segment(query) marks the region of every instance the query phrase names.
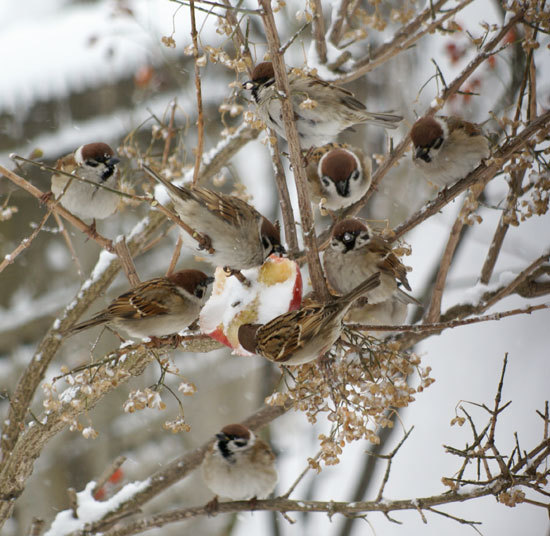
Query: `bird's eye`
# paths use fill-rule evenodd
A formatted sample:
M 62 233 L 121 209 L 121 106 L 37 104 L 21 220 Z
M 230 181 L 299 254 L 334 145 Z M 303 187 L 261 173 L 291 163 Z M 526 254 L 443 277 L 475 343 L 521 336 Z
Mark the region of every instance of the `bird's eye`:
M 246 440 L 236 440 L 235 439 L 234 444 L 239 447 L 243 447 L 246 446 L 247 442 Z
M 272 245 L 270 241 L 264 236 L 262 236 L 261 241 L 262 239 L 262 243 L 264 250 L 268 251 L 272 249 Z
M 356 181 L 360 178 L 360 174 L 358 170 L 354 170 L 351 175 L 351 179 L 354 181 Z
M 84 163 L 88 166 L 96 168 L 99 164 L 97 161 L 93 160 L 88 160 Z
M 342 241 L 345 243 L 349 243 L 354 241 L 354 236 L 350 233 L 345 233 L 342 238 Z
M 330 179 L 325 176 L 324 175 L 321 179 L 322 182 L 325 187 L 328 188 L 330 184 Z

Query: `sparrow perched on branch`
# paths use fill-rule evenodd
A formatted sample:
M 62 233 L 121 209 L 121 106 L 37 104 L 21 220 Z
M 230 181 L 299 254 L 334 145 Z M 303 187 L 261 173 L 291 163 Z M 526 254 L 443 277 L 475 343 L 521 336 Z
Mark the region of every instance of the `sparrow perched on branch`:
M 189 326 L 198 316 L 202 307 L 206 301 L 207 288 L 215 279 L 198 270 L 189 269 L 173 273 L 169 276 L 151 279 L 140 284 L 117 298 L 106 308 L 90 319 L 74 326 L 68 331 L 70 335 L 98 325 L 107 324 L 111 325 L 116 329 L 122 329 L 133 338 L 159 337 L 175 333 Z
M 355 218 L 347 218 L 334 226 L 331 241 L 324 254 L 323 262 L 326 276 L 329 283 L 338 293 L 345 294 L 355 287 L 358 283 L 375 273 L 380 272 L 380 285 L 375 288 L 367 294 L 369 304 L 376 304 L 389 299 L 395 294 L 398 299 L 405 302 L 418 304 L 417 300 L 407 294 L 398 287 L 397 279 L 407 290 L 411 290 L 406 274 L 407 270 L 394 253 L 388 243 L 381 237 L 373 233 L 369 226 Z
M 302 148 L 322 145 L 333 140 L 342 131 L 357 123 L 369 123 L 388 128 L 396 128 L 403 117 L 387 113 L 368 112 L 363 104 L 349 91 L 310 75 L 301 75 L 292 70 L 289 74 L 289 84 L 297 129 Z M 259 116 L 269 128 L 274 129 L 281 137 L 286 138 L 282 115 L 281 96 L 276 90 L 274 69 L 270 61 L 257 64 L 252 73 L 251 79 L 243 84 L 244 89 L 251 90 Z
M 115 193 L 101 187 L 61 174 L 53 174 L 51 184 L 51 189 L 56 199 L 60 197 L 60 204 L 79 218 L 104 219 L 115 213 L 120 197 Z M 75 175 L 99 185 L 116 188 L 118 181 L 118 171 L 116 165 L 121 161 L 114 156 L 114 151 L 105 143 L 98 142 L 83 145 L 74 152 L 58 160 L 56 164 L 56 169 Z
M 447 186 L 464 177 L 476 168 L 482 160 L 490 156 L 489 142 L 483 133 L 479 125 L 465 121 L 455 116 L 424 116 L 417 120 L 411 130 L 411 138 L 414 145 L 413 161 L 424 174 L 429 181 L 441 187 Z
M 323 208 L 335 211 L 351 205 L 363 197 L 370 187 L 372 166 L 371 159 L 364 154 L 360 149 L 343 144 L 329 143 L 312 151 L 308 154 L 306 172 L 312 202 L 318 203 L 323 200 Z
M 357 286 L 350 292 L 327 303 L 323 304 L 314 302 L 304 306 L 297 310 L 282 314 L 264 325 L 252 324 L 245 324 L 240 327 L 238 333 L 239 342 L 243 348 L 252 353 L 256 353 L 276 363 L 287 365 L 300 365 L 313 360 L 325 354 L 339 338 L 343 327 L 342 322 L 350 307 L 356 299 L 380 285 L 380 274 L 376 273 Z
M 267 443 L 256 437 L 251 430 L 241 424 L 231 424 L 226 426 L 216 435 L 216 439 L 207 452 L 202 464 L 202 472 L 205 482 L 211 491 L 218 495 L 234 500 L 263 499 L 270 495 L 276 485 L 278 477 L 275 465 L 275 457 Z
M 215 266 L 229 267 L 234 270 L 241 270 L 260 266 L 271 253 L 284 254 L 285 250 L 281 243 L 279 230 L 253 207 L 239 198 L 199 187 L 189 188 L 176 186 L 157 174 L 153 174 L 154 178 L 165 186 L 174 204 L 175 209 L 181 220 L 191 228 L 208 239 L 214 251 L 206 257 Z M 197 249 L 197 242 L 187 233 L 181 233 L 184 244 L 193 249 Z

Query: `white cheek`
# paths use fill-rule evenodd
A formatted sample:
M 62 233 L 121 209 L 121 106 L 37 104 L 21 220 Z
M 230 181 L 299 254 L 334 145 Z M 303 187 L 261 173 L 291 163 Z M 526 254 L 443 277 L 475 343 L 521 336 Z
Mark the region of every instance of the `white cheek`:
M 78 165 L 82 165 L 84 162 L 82 155 L 82 152 L 83 146 L 81 146 L 75 151 L 74 155 L 75 161 Z

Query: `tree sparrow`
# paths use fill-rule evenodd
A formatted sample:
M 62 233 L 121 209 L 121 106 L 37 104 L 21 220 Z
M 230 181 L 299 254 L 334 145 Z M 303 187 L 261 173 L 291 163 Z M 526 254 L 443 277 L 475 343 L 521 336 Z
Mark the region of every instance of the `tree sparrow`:
M 217 495 L 229 498 L 233 500 L 263 499 L 270 495 L 274 489 L 278 479 L 275 463 L 275 456 L 267 443 L 256 437 L 252 431 L 240 424 L 231 424 L 226 426 L 216 435 L 216 439 L 207 452 L 202 464 L 202 472 L 204 480 L 210 490 Z
M 338 293 L 343 294 L 349 292 L 360 282 L 375 273 L 380 272 L 380 285 L 367 294 L 368 302 L 374 304 L 390 299 L 395 293 L 402 302 L 419 304 L 416 300 L 398 288 L 396 279 L 400 281 L 407 290 L 411 290 L 406 275 L 407 271 L 405 267 L 392 251 L 390 245 L 382 238 L 374 234 L 366 224 L 355 218 L 347 218 L 334 226 L 331 242 L 325 251 L 323 261 L 326 276 L 329 283 Z
M 60 204 L 79 218 L 104 219 L 115 213 L 120 197 L 115 193 L 102 188 L 61 174 L 54 174 L 52 178 L 51 189 L 56 199 L 60 197 Z M 115 166 L 121 161 L 114 156 L 114 151 L 105 143 L 98 142 L 83 145 L 74 152 L 58 160 L 55 168 L 95 183 L 113 188 L 117 186 L 119 173 Z
M 323 200 L 323 208 L 335 211 L 351 205 L 363 197 L 370 187 L 372 166 L 371 160 L 359 149 L 343 144 L 331 143 L 315 149 L 308 155 L 306 171 L 312 202 L 318 203 Z
M 301 75 L 291 70 L 289 74 L 289 83 L 297 128 L 302 148 L 322 145 L 333 140 L 340 132 L 355 124 L 367 122 L 387 128 L 396 128 L 402 117 L 393 114 L 368 112 L 363 104 L 355 98 L 350 91 L 310 75 Z M 250 80 L 243 84 L 244 89 L 251 90 L 259 116 L 269 128 L 273 129 L 281 136 L 286 139 L 282 116 L 281 97 L 276 91 L 274 70 L 271 62 L 262 62 L 255 66 Z
M 199 233 L 208 237 L 214 252 L 206 257 L 215 266 L 229 267 L 235 270 L 241 270 L 260 266 L 271 253 L 284 254 L 285 250 L 281 243 L 279 230 L 252 206 L 237 197 L 216 192 L 200 187 L 191 188 L 178 187 L 156 174 L 155 179 L 162 183 L 167 189 L 176 211 L 182 221 Z M 186 233 L 182 233 L 183 243 L 193 249 L 198 249 L 197 242 Z
M 252 353 L 256 353 L 276 363 L 287 365 L 300 365 L 311 361 L 325 354 L 339 338 L 343 327 L 342 322 L 354 300 L 377 287 L 380 283 L 380 274 L 376 273 L 356 287 L 352 291 L 325 304 L 312 302 L 296 310 L 282 314 L 264 325 L 252 324 L 245 324 L 240 326 L 238 334 L 240 344 L 243 348 Z
M 133 338 L 159 337 L 175 333 L 187 327 L 197 318 L 202 307 L 206 301 L 207 286 L 215 279 L 197 270 L 189 269 L 176 272 L 166 277 L 155 278 L 141 283 L 134 288 L 118 297 L 106 308 L 90 319 L 74 326 L 69 331 L 70 335 L 98 325 L 109 324 L 116 329 L 122 329 Z
M 413 162 L 422 170 L 429 181 L 441 187 L 447 186 L 464 177 L 478 166 L 482 160 L 490 156 L 489 142 L 478 125 L 463 120 L 456 116 L 438 117 L 425 116 L 417 120 L 411 129 L 411 138 L 414 145 Z

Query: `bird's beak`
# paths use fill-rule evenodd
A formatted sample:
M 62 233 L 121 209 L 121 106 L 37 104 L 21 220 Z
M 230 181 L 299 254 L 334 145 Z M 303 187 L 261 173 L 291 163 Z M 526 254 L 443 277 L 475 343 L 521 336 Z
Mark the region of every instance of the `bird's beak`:
M 227 436 L 223 433 L 218 433 L 214 436 L 219 440 L 221 441 L 225 441 L 227 440 Z
M 208 285 L 212 284 L 215 280 L 215 278 L 213 277 L 207 277 L 205 281 L 206 283 L 206 285 Z
M 256 85 L 252 80 L 248 80 L 242 84 L 243 89 L 250 90 L 257 86 Z
M 108 166 L 113 166 L 119 163 L 120 161 L 120 159 L 116 157 L 112 157 L 106 162 Z
M 349 189 L 350 184 L 349 179 L 348 180 L 342 181 L 336 181 L 336 188 L 339 194 L 343 197 L 348 197 L 350 193 L 350 187 Z
M 425 147 L 418 147 L 415 152 L 415 156 L 417 159 L 421 159 L 427 162 L 431 161 L 429 154 L 430 149 Z
M 279 256 L 284 256 L 282 255 L 286 254 L 286 250 L 283 245 L 279 244 L 278 244 L 273 247 L 273 252 L 279 254 Z

